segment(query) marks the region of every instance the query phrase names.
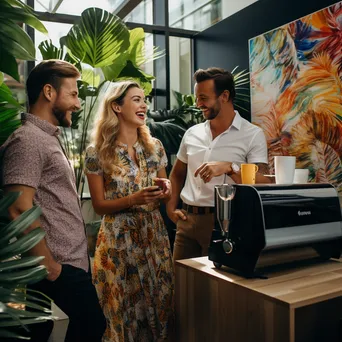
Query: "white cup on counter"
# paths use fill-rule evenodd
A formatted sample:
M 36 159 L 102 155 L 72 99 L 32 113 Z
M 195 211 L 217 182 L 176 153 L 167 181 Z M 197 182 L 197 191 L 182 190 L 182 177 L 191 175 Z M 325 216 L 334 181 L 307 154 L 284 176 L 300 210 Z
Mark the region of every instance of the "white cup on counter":
M 295 169 L 294 178 L 294 184 L 304 184 L 308 182 L 309 174 L 309 170 L 307 169 Z
M 296 163 L 296 157 L 292 156 L 275 156 L 274 158 L 275 174 L 276 184 L 293 184 L 294 180 L 294 176 Z

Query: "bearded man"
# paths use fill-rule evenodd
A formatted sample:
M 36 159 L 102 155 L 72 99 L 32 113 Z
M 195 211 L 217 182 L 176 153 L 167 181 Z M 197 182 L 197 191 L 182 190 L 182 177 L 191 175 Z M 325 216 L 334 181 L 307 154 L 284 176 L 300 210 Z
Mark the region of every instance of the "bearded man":
M 59 60 L 48 60 L 40 63 L 33 69 L 28 78 L 26 84 L 28 98 L 29 112 L 22 115 L 23 125 L 10 136 L 1 148 L 0 155 L 2 159 L 1 168 L 1 183 L 6 192 L 19 192 L 23 193 L 9 209 L 10 218 L 14 219 L 34 205 L 40 206 L 43 214 L 23 234 L 40 227 L 46 232 L 45 238 L 29 251 L 30 256 L 45 256 L 41 263 L 46 266 L 48 273 L 47 278 L 30 287 L 49 296 L 69 317 L 69 323 L 65 341 L 101 341 L 106 324 L 91 277 L 84 222 L 82 217 L 80 203 L 75 183 L 74 171 L 59 140 L 60 130 L 57 126 L 70 127 L 72 112 L 80 109 L 77 84 L 80 73 L 72 64 Z M 34 324 L 29 327 L 32 332 L 32 341 L 44 341 L 48 337 L 43 337 L 40 328 L 40 324 Z
M 235 95 L 234 77 L 230 72 L 220 68 L 199 69 L 194 73 L 196 105 L 201 110 L 206 121 L 188 129 L 183 138 L 170 177 L 173 191 L 171 199 L 167 204 L 167 214 L 177 227 L 173 256 L 175 260 L 204 256 L 208 254 L 208 249 L 215 223 L 214 208 L 214 186 L 224 183 L 226 177 L 228 183 L 241 183 L 240 164 L 245 163 L 252 163 L 258 165 L 259 171 L 256 175 L 256 182 L 270 182 L 263 174 L 268 174 L 268 161 L 266 140 L 262 130 L 241 117 L 234 107 L 233 102 Z M 177 209 L 180 196 L 183 203 L 183 210 Z

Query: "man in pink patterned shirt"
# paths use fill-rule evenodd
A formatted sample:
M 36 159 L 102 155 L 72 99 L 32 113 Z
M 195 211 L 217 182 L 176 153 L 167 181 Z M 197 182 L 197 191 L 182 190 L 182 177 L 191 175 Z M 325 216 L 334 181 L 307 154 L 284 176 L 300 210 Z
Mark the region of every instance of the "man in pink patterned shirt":
M 46 257 L 41 263 L 47 267 L 48 277 L 32 287 L 46 294 L 69 316 L 69 325 L 65 341 L 100 341 L 105 328 L 105 320 L 99 304 L 96 292 L 91 280 L 86 234 L 76 187 L 73 169 L 66 156 L 58 138 L 60 130 L 57 126 L 70 127 L 72 112 L 81 108 L 78 96 L 77 80 L 80 76 L 78 70 L 69 63 L 57 60 L 49 60 L 38 64 L 32 71 L 27 80 L 27 90 L 30 114 L 23 114 L 23 125 L 12 134 L 1 148 L 2 165 L 1 170 L 1 182 L 6 192 L 19 191 L 23 193 L 8 211 L 12 219 L 29 209 L 34 205 L 39 205 L 42 209 L 42 216 L 27 229 L 26 233 L 39 226 L 45 230 L 47 236 L 30 251 L 30 255 Z M 32 335 L 34 341 L 43 341 L 35 335 L 33 324 Z

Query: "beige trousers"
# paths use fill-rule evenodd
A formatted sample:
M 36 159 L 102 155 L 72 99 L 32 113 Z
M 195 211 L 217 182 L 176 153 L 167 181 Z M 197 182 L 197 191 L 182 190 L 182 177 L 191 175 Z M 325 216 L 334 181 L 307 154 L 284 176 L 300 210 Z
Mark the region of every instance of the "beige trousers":
M 186 213 L 183 209 L 183 211 L 188 218 L 184 221 L 180 219 L 177 223 L 177 230 L 174 244 L 173 259 L 176 260 L 192 258 L 208 255 L 208 248 L 210 243 L 211 237 L 215 222 L 215 218 L 213 213 L 203 214 Z

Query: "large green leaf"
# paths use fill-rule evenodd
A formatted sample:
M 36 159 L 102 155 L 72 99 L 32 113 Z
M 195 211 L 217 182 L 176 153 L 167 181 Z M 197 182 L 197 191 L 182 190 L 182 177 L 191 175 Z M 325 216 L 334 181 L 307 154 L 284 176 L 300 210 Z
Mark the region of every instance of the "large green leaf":
M 144 30 L 141 28 L 136 28 L 134 29 L 129 31 L 130 35 L 130 45 L 128 50 L 129 58 L 134 65 L 137 66 L 141 65 L 143 62 L 144 54 L 143 54 L 145 35 Z
M 28 337 L 23 336 L 13 332 L 7 330 L 2 328 L 0 328 L 0 337 L 7 338 L 15 338 L 25 340 L 30 340 L 30 338 Z
M 9 90 L 4 83 L 0 87 L 0 145 L 2 145 L 6 140 L 13 132 L 16 129 L 21 125 L 21 121 L 19 118 L 19 112 L 22 107 L 15 105 L 19 105 L 16 100 L 12 97 L 11 93 L 8 93 Z M 8 100 L 11 102 L 10 106 L 6 100 Z
M 49 307 L 52 301 L 48 300 L 42 299 L 40 295 L 39 299 L 36 295 L 37 294 L 41 295 L 43 294 L 39 292 L 25 287 L 20 287 L 16 286 L 15 289 L 11 288 L 8 288 L 0 287 L 0 301 L 4 303 L 5 302 L 19 302 L 24 304 L 29 303 L 39 303 L 40 306 L 44 306 L 46 308 L 42 311 L 46 311 Z M 36 294 L 35 295 L 30 294 L 32 293 Z M 48 298 L 47 296 L 44 297 Z
M 12 20 L 14 22 L 24 23 L 28 25 L 45 34 L 48 34 L 47 30 L 40 20 L 34 15 L 30 7 L 18 1 L 14 1 L 2 0 L 0 3 L 0 17 L 1 23 L 3 18 Z M 17 6 L 19 7 L 13 7 L 10 5 Z
M 0 103 L 2 103 L 6 102 L 18 108 L 20 108 L 21 107 L 19 103 L 15 100 L 10 90 L 4 82 L 0 87 Z
M 151 82 L 155 77 L 146 73 L 142 70 L 139 68 L 135 67 L 131 61 L 127 61 L 127 63 L 125 67 L 124 67 L 115 81 L 130 79 L 137 81 L 141 86 L 144 90 L 145 95 L 149 95 L 150 94 L 152 90 L 152 86 Z
M 97 88 L 100 84 L 101 77 L 100 76 L 97 72 L 96 74 L 96 69 L 90 67 L 85 64 L 83 64 L 82 67 L 82 81 L 86 83 L 90 86 L 94 88 Z M 102 71 L 99 69 L 98 69 L 98 70 Z
M 7 284 L 11 285 L 12 284 L 30 284 L 35 283 L 45 278 L 47 274 L 47 270 L 46 270 L 45 266 L 41 265 L 39 266 L 31 267 L 31 268 L 23 270 L 8 272 L 2 272 L 0 275 L 0 283 L 4 286 Z
M 16 60 L 15 57 L 10 54 L 5 50 L 0 47 L 0 70 L 9 75 L 19 82 L 20 80 L 18 69 L 18 65 Z
M 94 67 L 102 67 L 110 65 L 114 62 L 117 55 L 125 51 L 129 46 L 129 33 L 127 28 L 120 18 L 104 10 L 97 8 L 89 8 L 82 13 L 80 22 L 71 28 L 67 36 L 66 45 L 70 50 L 72 54 L 78 58 L 81 62 L 86 63 Z
M 23 213 L 14 220 L 9 223 L 9 224 L 2 228 L 1 235 L 0 246 L 7 244 L 10 239 L 20 234 L 36 220 L 41 214 L 41 207 L 34 206 Z M 9 249 L 9 245 L 0 251 L 0 258 L 5 249 Z M 16 253 L 19 254 L 21 253 Z
M 1 23 L 0 30 L 0 41 L 2 44 L 2 49 L 6 50 L 15 57 L 19 59 L 28 60 L 35 60 L 35 48 L 32 41 L 26 32 L 20 28 L 17 24 L 7 19 L 3 19 Z
M 41 229 L 40 228 L 36 228 L 20 238 L 14 242 L 1 249 L 0 254 L 0 259 L 7 259 L 17 255 L 20 254 L 27 252 L 29 250 L 45 236 L 45 232 Z
M 0 104 L 0 122 L 1 126 L 0 130 L 10 121 L 16 119 L 18 119 L 18 110 L 21 108 L 17 108 L 9 107 L 10 106 L 6 103 L 4 104 Z
M 45 233 L 42 229 L 37 228 L 22 236 L 22 232 L 34 221 L 41 212 L 39 208 L 35 207 L 28 211 L 23 213 L 15 220 L 8 224 L 7 213 L 8 209 L 21 194 L 17 192 L 12 192 L 4 195 L 4 191 L 0 190 L 0 287 L 0 337 L 13 337 L 20 338 L 17 334 L 2 328 L 13 326 L 24 326 L 24 324 L 38 323 L 51 318 L 51 310 L 48 309 L 49 303 L 41 298 L 37 298 L 25 289 L 25 285 L 34 283 L 39 281 L 47 276 L 47 271 L 44 265 L 36 265 L 44 258 L 37 256 L 29 256 L 18 259 L 18 255 L 24 253 L 33 247 L 44 237 Z M 35 309 L 32 311 L 11 307 L 6 303 L 12 303 L 23 304 L 27 308 Z M 15 240 L 14 242 L 9 243 L 8 239 Z M 22 288 L 17 288 L 19 284 Z
M 34 44 L 26 33 L 18 24 L 25 23 L 44 33 L 48 33 L 43 24 L 36 18 L 30 7 L 18 0 L 0 0 L 0 70 L 19 81 L 18 64 L 17 66 L 16 58 L 26 60 L 35 60 L 35 49 Z
M 114 81 L 117 79 L 124 68 L 126 66 L 128 58 L 128 52 L 124 52 L 118 56 L 113 64 L 109 65 L 110 66 L 105 66 L 101 68 L 103 72 L 106 81 Z
M 46 41 L 42 41 L 39 45 L 38 48 L 42 54 L 43 60 L 54 59 L 63 59 L 63 50 L 62 48 L 58 48 L 55 46 L 53 44 L 51 40 L 44 40 Z
M 21 268 L 25 268 L 30 266 L 34 266 L 44 259 L 44 257 L 42 256 L 28 256 L 26 257 L 21 257 L 23 258 L 8 261 L 4 261 L 0 263 L 0 272 L 2 272 Z
M 145 38 L 145 34 L 142 28 L 136 28 L 129 31 L 130 36 L 129 39 L 130 44 L 128 50 L 115 57 L 114 63 L 108 66 L 102 67 L 103 72 L 106 80 L 111 81 L 116 81 L 120 79 L 125 79 L 130 78 L 138 81 L 143 86 L 146 95 L 152 91 L 151 82 L 154 78 L 154 77 L 143 72 L 139 67 L 141 65 L 149 61 L 159 58 L 164 55 L 164 51 L 157 51 L 158 48 L 153 48 L 152 53 L 147 57 L 145 53 L 145 46 L 144 42 Z
M 8 209 L 17 199 L 21 194 L 21 192 L 10 192 L 0 199 L 0 217 L 3 216 L 7 216 L 8 214 Z
M 141 28 L 136 28 L 129 31 L 130 35 L 130 46 L 128 52 L 128 57 L 131 62 L 137 67 L 141 66 L 141 65 L 159 58 L 165 55 L 165 50 L 159 51 L 159 47 L 154 47 L 147 56 L 145 46 L 145 31 Z

